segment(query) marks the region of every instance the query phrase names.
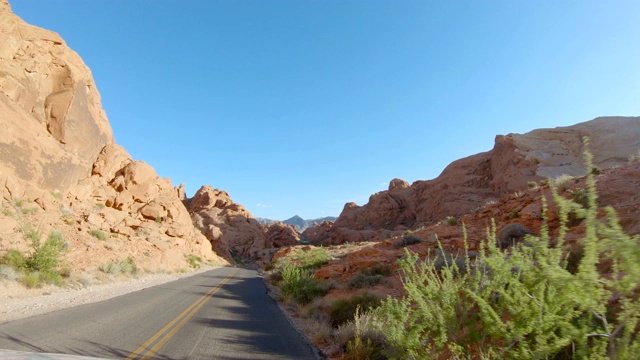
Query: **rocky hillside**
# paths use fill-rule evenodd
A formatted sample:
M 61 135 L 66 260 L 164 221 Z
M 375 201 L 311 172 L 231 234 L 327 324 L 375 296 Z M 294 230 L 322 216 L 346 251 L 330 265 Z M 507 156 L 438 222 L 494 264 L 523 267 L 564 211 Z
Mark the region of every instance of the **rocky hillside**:
M 74 270 L 94 268 L 107 262 L 130 257 L 138 264 L 150 269 L 172 269 L 189 267 L 185 256 L 193 255 L 219 263 L 226 262 L 213 252 L 211 244 L 192 224 L 190 216 L 169 179 L 160 178 L 147 163 L 132 160 L 127 151 L 115 143 L 111 128 L 100 102 L 100 96 L 90 71 L 77 53 L 70 49 L 58 34 L 28 24 L 12 13 L 7 0 L 0 0 L 0 142 L 0 191 L 2 198 L 0 217 L 0 252 L 13 248 L 24 250 L 31 246 L 24 229 L 37 229 L 42 238 L 54 230 L 64 236 L 67 248 L 65 259 Z
M 393 234 L 438 222 L 448 216 L 458 217 L 510 193 L 527 189 L 527 183 L 548 178 L 555 178 L 561 175 L 581 176 L 586 174 L 582 159 L 583 148 L 582 137 L 587 136 L 591 139 L 590 148 L 594 156 L 594 163 L 600 170 L 623 164 L 640 149 L 640 117 L 603 117 L 572 126 L 534 130 L 525 134 L 498 135 L 492 150 L 454 161 L 436 179 L 411 183 L 398 179 L 392 180 L 387 191 L 382 191 L 371 196 L 368 203 L 362 206 L 351 203 L 347 203 L 335 223 L 325 222 L 303 232 L 303 237 L 319 244 L 340 244 L 345 242 L 382 240 Z
M 265 259 L 270 260 L 272 254 L 276 252 L 278 248 L 297 244 L 300 239 L 299 234 L 293 226 L 278 222 L 262 226 L 241 204 L 234 203 L 226 191 L 215 189 L 208 186 L 202 186 L 192 198 L 184 200 L 195 225 L 212 243 L 216 252 L 228 259 L 242 259 L 254 262 L 259 262 Z
M 301 232 L 314 225 L 317 223 L 321 223 L 325 221 L 335 221 L 337 217 L 326 217 L 314 219 L 304 219 L 298 215 L 294 215 L 294 216 L 288 219 L 280 222 L 285 224 L 294 226 L 297 231 Z M 263 225 L 267 225 L 281 221 L 273 220 L 265 218 L 256 218 L 257 221 Z

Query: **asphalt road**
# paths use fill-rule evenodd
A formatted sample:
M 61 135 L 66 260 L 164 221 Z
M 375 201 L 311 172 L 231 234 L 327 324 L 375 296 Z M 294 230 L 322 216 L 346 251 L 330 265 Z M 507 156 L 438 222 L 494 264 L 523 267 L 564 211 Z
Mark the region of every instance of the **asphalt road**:
M 313 351 L 286 319 L 274 301 L 266 293 L 264 283 L 255 271 L 235 268 L 221 268 L 104 301 L 80 306 L 16 321 L 0 325 L 0 349 L 80 355 L 107 358 L 156 359 L 316 359 Z

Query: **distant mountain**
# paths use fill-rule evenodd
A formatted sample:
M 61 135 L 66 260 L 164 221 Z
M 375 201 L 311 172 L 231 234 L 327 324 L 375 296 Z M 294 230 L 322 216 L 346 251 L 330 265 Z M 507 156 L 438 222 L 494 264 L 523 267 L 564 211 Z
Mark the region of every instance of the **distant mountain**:
M 308 219 L 306 220 L 297 215 L 283 221 L 269 219 L 267 218 L 256 218 L 257 221 L 264 225 L 267 225 L 271 223 L 280 222 L 291 225 L 295 226 L 296 230 L 300 233 L 309 227 L 313 226 L 314 223 L 319 223 L 325 221 L 335 221 L 337 217 L 326 217 L 314 219 Z

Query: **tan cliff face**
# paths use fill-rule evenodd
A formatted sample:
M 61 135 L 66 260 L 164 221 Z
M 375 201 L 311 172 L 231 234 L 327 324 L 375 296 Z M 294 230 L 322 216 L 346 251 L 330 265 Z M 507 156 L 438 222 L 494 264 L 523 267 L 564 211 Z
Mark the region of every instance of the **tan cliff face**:
M 217 253 L 228 259 L 239 258 L 258 264 L 262 264 L 270 261 L 273 254 L 280 248 L 295 245 L 300 241 L 300 235 L 294 226 L 278 222 L 263 226 L 241 205 L 234 202 L 226 191 L 214 189 L 209 186 L 202 186 L 192 198 L 184 201 L 196 227 L 209 239 Z
M 111 128 L 100 103 L 100 97 L 90 71 L 78 54 L 69 48 L 58 34 L 28 24 L 12 13 L 9 4 L 3 0 L 0 4 L 0 118 L 3 130 L 0 134 L 0 182 L 5 183 L 10 176 L 25 184 L 40 189 L 66 191 L 80 179 L 90 175 L 93 162 L 104 146 L 114 142 Z
M 211 241 L 216 252 L 229 260 L 234 256 L 257 260 L 259 252 L 266 248 L 266 241 L 262 227 L 242 205 L 233 202 L 226 191 L 214 189 L 209 186 L 202 186 L 192 198 L 185 200 L 187 208 L 192 217 L 194 225 Z
M 70 267 L 79 270 L 95 268 L 110 261 L 131 257 L 142 267 L 150 269 L 174 269 L 187 267 L 186 256 L 194 255 L 221 265 L 227 262 L 212 252 L 212 244 L 193 225 L 184 203 L 184 187 L 174 188 L 169 179 L 160 178 L 152 167 L 141 161 L 134 161 L 125 149 L 115 143 L 110 125 L 100 103 L 100 97 L 90 71 L 79 56 L 55 33 L 28 24 L 12 13 L 7 0 L 0 0 L 0 147 L 0 252 L 13 248 L 28 251 L 30 244 L 23 233 L 26 225 L 37 228 L 44 239 L 52 230 L 61 233 L 67 244 L 65 259 Z
M 498 135 L 493 150 L 454 161 L 435 180 L 417 181 L 410 185 L 402 180 L 392 180 L 388 190 L 372 195 L 366 205 L 346 204 L 341 214 L 332 226 L 307 230 L 303 237 L 315 243 L 330 244 L 339 244 L 350 241 L 371 241 L 382 240 L 405 230 L 435 223 L 449 216 L 459 216 L 510 193 L 526 189 L 528 181 L 537 181 L 549 177 L 554 178 L 563 174 L 578 176 L 587 174 L 582 161 L 583 146 L 582 138 L 587 135 L 590 139 L 590 149 L 594 156 L 594 166 L 604 169 L 623 164 L 640 149 L 640 117 L 605 117 L 571 126 L 548 129 L 539 129 L 523 134 Z

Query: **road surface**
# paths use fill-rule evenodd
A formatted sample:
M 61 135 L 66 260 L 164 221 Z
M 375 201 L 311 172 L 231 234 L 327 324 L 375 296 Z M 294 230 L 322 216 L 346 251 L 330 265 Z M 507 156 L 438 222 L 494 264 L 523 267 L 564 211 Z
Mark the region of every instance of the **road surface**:
M 16 321 L 0 325 L 0 349 L 79 355 L 106 358 L 143 359 L 315 359 L 314 352 L 283 315 L 275 302 L 266 293 L 264 283 L 255 271 L 236 268 L 220 268 L 104 301 L 80 306 Z

